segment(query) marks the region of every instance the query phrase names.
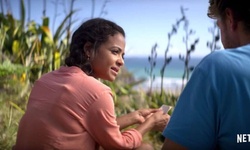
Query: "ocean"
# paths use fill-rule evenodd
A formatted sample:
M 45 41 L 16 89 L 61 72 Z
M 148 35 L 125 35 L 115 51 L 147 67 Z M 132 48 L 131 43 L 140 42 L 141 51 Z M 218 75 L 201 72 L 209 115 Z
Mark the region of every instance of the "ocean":
M 163 83 L 164 89 L 167 89 L 173 91 L 178 91 L 181 89 L 182 83 L 182 78 L 184 71 L 184 62 L 182 61 L 177 57 L 172 57 L 172 59 L 170 62 L 166 67 L 164 75 Z M 127 70 L 131 73 L 132 73 L 136 80 L 137 79 L 146 79 L 146 81 L 140 85 L 137 85 L 141 88 L 146 89 L 144 88 L 149 88 L 150 84 L 150 77 L 148 73 L 147 74 L 146 69 L 150 69 L 150 64 L 148 60 L 148 57 L 130 57 L 126 58 L 126 56 L 124 60 L 125 62 L 125 66 Z M 153 74 L 155 75 L 155 79 L 152 86 L 153 86 L 154 90 L 160 89 L 161 79 L 160 75 L 160 71 L 162 67 L 164 62 L 164 58 L 162 57 L 156 59 L 156 65 L 154 69 L 153 70 Z M 189 64 L 194 67 L 200 62 L 203 57 L 195 57 L 193 58 L 191 57 Z

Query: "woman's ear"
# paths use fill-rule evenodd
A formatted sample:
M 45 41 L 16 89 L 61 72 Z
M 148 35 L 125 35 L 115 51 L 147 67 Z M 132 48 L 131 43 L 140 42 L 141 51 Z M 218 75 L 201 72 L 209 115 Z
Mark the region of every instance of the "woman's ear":
M 91 51 L 92 47 L 93 49 L 93 44 L 89 42 L 86 42 L 83 48 L 84 49 L 84 53 L 85 53 L 87 57 L 90 57 L 92 49 Z

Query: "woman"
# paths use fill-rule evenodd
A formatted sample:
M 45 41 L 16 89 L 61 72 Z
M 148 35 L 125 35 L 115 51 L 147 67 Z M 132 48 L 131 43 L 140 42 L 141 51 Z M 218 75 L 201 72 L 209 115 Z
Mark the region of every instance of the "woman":
M 142 136 L 150 130 L 155 130 L 162 131 L 166 125 L 169 119 L 169 115 L 165 114 L 159 109 L 144 109 L 136 111 L 118 118 L 115 115 L 114 104 L 111 89 L 97 79 L 102 79 L 110 81 L 114 81 L 120 69 L 124 64 L 125 34 L 123 29 L 113 22 L 99 18 L 95 18 L 85 22 L 74 32 L 70 47 L 70 53 L 65 62 L 67 66 L 63 66 L 59 69 L 46 74 L 36 81 L 29 98 L 26 112 L 20 121 L 16 144 L 14 149 L 75 149 L 94 150 L 102 148 L 106 150 L 123 149 L 145 149 L 146 145 L 142 144 Z M 122 129 L 135 124 L 139 124 L 136 128 L 123 131 Z

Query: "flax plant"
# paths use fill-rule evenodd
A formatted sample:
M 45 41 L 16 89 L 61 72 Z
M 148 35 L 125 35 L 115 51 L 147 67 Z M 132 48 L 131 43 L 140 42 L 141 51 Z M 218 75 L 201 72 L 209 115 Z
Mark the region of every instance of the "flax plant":
M 198 43 L 199 42 L 199 38 L 196 38 L 193 43 L 189 43 L 190 39 L 190 35 L 191 36 L 195 34 L 195 31 L 189 27 L 189 21 L 186 16 L 185 11 L 187 11 L 188 10 L 182 7 L 181 6 L 181 11 L 183 18 L 184 24 L 183 28 L 185 33 L 183 37 L 183 42 L 185 45 L 185 49 L 186 53 L 183 55 L 180 54 L 179 57 L 180 60 L 184 62 L 184 72 L 182 78 L 182 91 L 185 85 L 185 81 L 186 82 L 189 80 L 191 72 L 193 71 L 194 67 L 195 66 L 190 66 L 191 53 L 195 51 L 195 47 Z

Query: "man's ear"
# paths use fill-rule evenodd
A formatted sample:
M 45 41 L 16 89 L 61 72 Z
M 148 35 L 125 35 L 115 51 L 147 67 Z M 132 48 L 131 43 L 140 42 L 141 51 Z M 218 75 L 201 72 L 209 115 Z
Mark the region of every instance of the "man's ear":
M 237 19 L 235 19 L 233 11 L 229 8 L 226 8 L 225 12 L 226 16 L 227 19 L 231 30 L 233 31 L 236 30 L 237 26 L 238 26 L 238 22 Z
M 92 50 L 91 49 L 93 48 L 93 44 L 89 42 L 86 42 L 83 48 L 85 53 L 87 56 L 88 57 L 90 57 Z

